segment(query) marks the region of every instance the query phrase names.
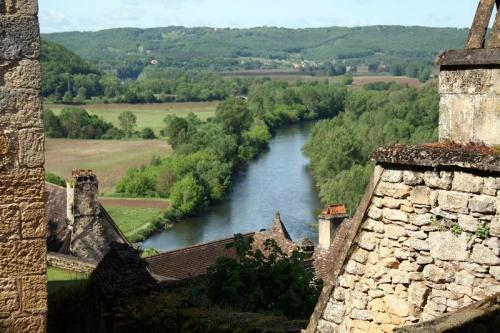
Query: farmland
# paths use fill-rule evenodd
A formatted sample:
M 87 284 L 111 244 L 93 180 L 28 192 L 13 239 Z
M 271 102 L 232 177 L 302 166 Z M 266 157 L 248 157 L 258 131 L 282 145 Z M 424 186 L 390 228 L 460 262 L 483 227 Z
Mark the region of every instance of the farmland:
M 191 112 L 196 114 L 200 119 L 205 120 L 214 115 L 218 102 L 189 102 L 187 103 L 171 103 L 149 104 L 91 104 L 78 106 L 85 109 L 91 113 L 99 116 L 116 126 L 119 126 L 118 115 L 124 111 L 131 111 L 137 116 L 137 131 L 149 126 L 153 129 L 157 136 L 164 125 L 163 120 L 167 115 L 186 116 Z M 68 105 L 54 104 L 45 104 L 45 109 L 51 109 L 57 114 Z
M 46 139 L 45 155 L 46 161 L 45 167 L 47 172 L 51 172 L 65 178 L 69 176 L 72 169 L 87 168 L 94 170 L 99 180 L 100 188 L 101 193 L 107 194 L 111 191 L 113 187 L 123 176 L 130 167 L 137 167 L 143 165 L 148 165 L 151 161 L 153 155 L 164 157 L 168 156 L 171 152 L 170 146 L 163 140 L 139 140 L 135 141 L 95 140 L 48 139 Z

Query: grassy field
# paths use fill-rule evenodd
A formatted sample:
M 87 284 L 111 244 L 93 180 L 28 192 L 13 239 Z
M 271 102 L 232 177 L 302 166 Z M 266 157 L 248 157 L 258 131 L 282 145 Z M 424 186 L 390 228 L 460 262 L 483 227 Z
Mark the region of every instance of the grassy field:
M 190 102 L 188 103 L 172 103 L 150 104 L 91 104 L 80 106 L 88 111 L 101 117 L 105 120 L 112 123 L 117 127 L 119 124 L 118 117 L 121 112 L 126 111 L 131 111 L 137 116 L 137 129 L 140 130 L 146 127 L 151 127 L 158 136 L 160 131 L 164 126 L 163 119 L 168 115 L 185 116 L 191 112 L 196 114 L 200 119 L 205 120 L 214 115 L 218 102 Z M 52 109 L 57 115 L 67 105 L 53 104 L 44 104 L 45 109 Z
M 168 156 L 172 151 L 170 147 L 165 140 L 139 140 L 135 141 L 91 140 L 46 139 L 45 155 L 46 161 L 45 167 L 47 172 L 52 172 L 64 178 L 69 177 L 72 169 L 78 169 L 85 168 L 92 169 L 96 174 L 99 180 L 100 192 L 105 194 L 109 193 L 130 167 L 138 167 L 142 165 L 146 165 L 150 163 L 153 155 L 158 155 L 162 157 Z
M 135 242 L 139 240 L 140 236 L 140 232 L 146 230 L 149 226 L 151 222 L 161 214 L 162 210 L 155 208 L 141 208 L 119 207 L 113 207 L 105 206 L 106 209 L 118 226 L 130 242 Z
M 78 285 L 84 282 L 88 278 L 85 274 L 64 270 L 52 267 L 48 267 L 47 271 L 48 277 L 48 290 L 49 294 L 53 293 L 56 291 L 61 289 Z

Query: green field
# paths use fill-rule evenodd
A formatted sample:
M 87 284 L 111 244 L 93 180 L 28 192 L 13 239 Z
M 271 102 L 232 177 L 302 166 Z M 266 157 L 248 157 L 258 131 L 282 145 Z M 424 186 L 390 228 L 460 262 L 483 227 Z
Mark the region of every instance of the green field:
M 151 222 L 161 214 L 162 210 L 153 208 L 139 208 L 117 207 L 106 207 L 106 209 L 121 230 L 130 242 L 136 242 L 141 239 L 140 232 L 147 230 Z
M 131 111 L 137 116 L 137 131 L 150 126 L 158 136 L 160 131 L 164 126 L 163 119 L 168 115 L 174 115 L 182 117 L 186 116 L 190 113 L 196 114 L 200 119 L 205 121 L 209 118 L 214 116 L 218 102 L 194 102 L 192 103 L 172 103 L 150 104 L 91 104 L 79 106 L 111 123 L 116 126 L 119 126 L 118 118 L 120 113 L 124 111 Z M 52 109 L 57 115 L 64 108 L 69 106 L 58 104 L 44 104 L 45 109 Z
M 49 295 L 63 288 L 77 286 L 86 281 L 88 277 L 84 274 L 60 269 L 52 267 L 48 267 L 47 271 L 48 277 L 48 289 Z

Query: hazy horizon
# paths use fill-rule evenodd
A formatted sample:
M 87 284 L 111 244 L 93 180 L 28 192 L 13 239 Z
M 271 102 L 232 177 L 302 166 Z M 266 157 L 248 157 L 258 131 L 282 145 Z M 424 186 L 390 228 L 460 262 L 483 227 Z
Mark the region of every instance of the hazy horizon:
M 88 0 L 83 7 L 81 1 L 69 0 L 63 3 L 58 0 L 40 0 L 40 21 L 42 33 L 77 31 L 96 31 L 117 28 L 154 28 L 171 26 L 223 28 L 241 28 L 274 27 L 295 29 L 302 28 L 378 26 L 376 25 L 463 28 L 470 28 L 477 6 L 478 0 L 462 0 L 463 5 L 457 6 L 457 0 L 444 0 L 437 2 L 430 0 L 422 0 L 418 3 L 396 0 L 313 0 L 308 2 L 296 0 L 276 0 L 271 3 L 263 0 L 255 0 L 251 2 L 239 2 L 227 0 L 109 0 L 105 2 L 94 0 Z

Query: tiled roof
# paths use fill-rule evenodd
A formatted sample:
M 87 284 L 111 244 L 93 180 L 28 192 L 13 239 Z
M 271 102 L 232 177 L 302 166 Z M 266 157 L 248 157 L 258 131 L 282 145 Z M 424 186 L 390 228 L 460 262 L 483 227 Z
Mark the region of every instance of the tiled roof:
M 228 249 L 226 246 L 234 242 L 234 237 L 224 239 L 197 245 L 153 256 L 146 259 L 149 265 L 149 269 L 151 273 L 162 278 L 183 280 L 199 276 L 206 274 L 209 267 L 215 264 L 219 257 L 223 257 L 236 258 L 236 253 L 234 249 Z M 254 236 L 254 233 L 250 233 L 243 236 Z

